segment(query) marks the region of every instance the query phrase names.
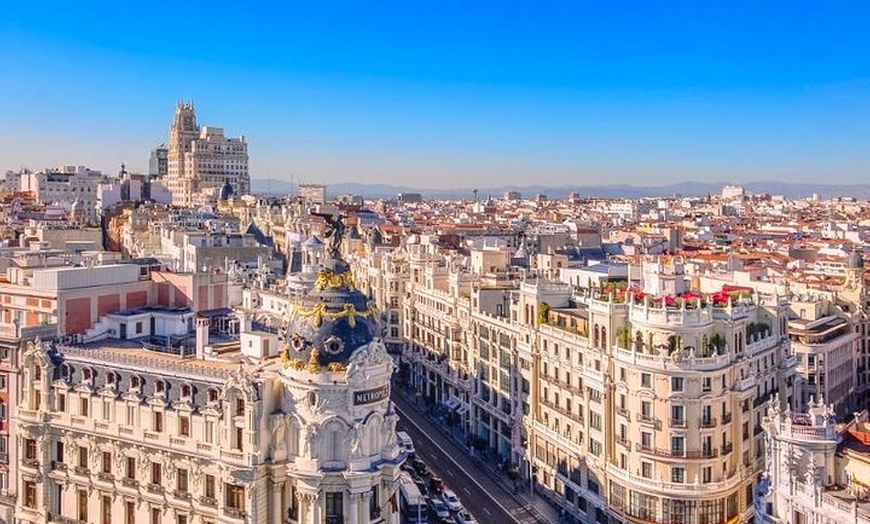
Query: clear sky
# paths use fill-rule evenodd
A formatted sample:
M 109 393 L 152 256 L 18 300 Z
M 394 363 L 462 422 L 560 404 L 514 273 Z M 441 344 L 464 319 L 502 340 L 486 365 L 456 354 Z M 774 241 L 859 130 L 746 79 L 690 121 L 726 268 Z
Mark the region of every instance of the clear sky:
M 328 183 L 345 182 L 388 183 L 437 188 L 523 184 L 664 184 L 686 180 L 743 182 L 757 180 L 870 183 L 870 2 L 787 1 L 553 2 L 537 1 L 267 2 L 50 2 L 9 0 L 0 12 L 0 170 L 77 163 L 114 172 L 122 161 L 135 170 L 146 170 L 149 150 L 166 140 L 175 102 L 181 98 L 195 100 L 199 124 L 222 126 L 231 135 L 248 137 L 252 177 Z

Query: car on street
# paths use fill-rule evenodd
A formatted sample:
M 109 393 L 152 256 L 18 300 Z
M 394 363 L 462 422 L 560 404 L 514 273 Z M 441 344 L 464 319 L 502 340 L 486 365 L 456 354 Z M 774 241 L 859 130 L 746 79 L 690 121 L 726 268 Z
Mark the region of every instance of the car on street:
M 477 522 L 467 511 L 463 510 L 455 514 L 454 520 L 456 524 L 477 524 Z
M 445 490 L 441 496 L 443 502 L 451 512 L 457 512 L 462 510 L 462 505 L 460 500 L 456 494 L 451 490 Z
M 428 500 L 430 511 L 432 516 L 438 519 L 448 519 L 450 516 L 450 512 L 446 505 L 439 498 L 435 497 L 430 497 Z
M 430 478 L 428 489 L 429 487 L 429 492 L 430 492 L 439 496 L 446 488 L 445 484 L 441 478 L 436 476 Z
M 401 431 L 396 432 L 397 441 L 398 445 L 409 455 L 415 455 L 415 447 L 413 441 L 407 432 Z

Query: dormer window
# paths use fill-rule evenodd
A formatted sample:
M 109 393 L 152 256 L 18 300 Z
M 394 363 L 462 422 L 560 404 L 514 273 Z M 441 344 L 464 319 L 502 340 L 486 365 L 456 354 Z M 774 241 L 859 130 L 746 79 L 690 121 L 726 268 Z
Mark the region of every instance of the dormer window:
M 209 389 L 208 392 L 208 401 L 211 402 L 217 402 L 218 400 L 218 391 L 214 389 Z
M 114 372 L 111 372 L 106 375 L 106 383 L 109 385 L 114 385 L 116 376 Z
M 155 392 L 158 393 L 163 393 L 165 390 L 165 382 L 161 380 L 158 380 L 155 384 Z
M 243 416 L 245 413 L 245 404 L 244 399 L 238 397 L 235 401 L 235 408 L 234 415 L 237 416 Z
M 192 395 L 192 387 L 188 384 L 183 384 L 181 387 L 181 397 L 184 398 L 190 398 Z
M 141 381 L 139 377 L 137 376 L 132 376 L 130 380 L 130 383 L 131 389 L 136 389 L 140 388 Z
M 82 376 L 84 381 L 88 381 L 92 380 L 92 376 L 93 374 L 91 370 L 87 368 L 86 368 L 82 370 Z
M 40 366 L 38 365 L 37 364 L 34 368 L 34 381 L 38 381 L 42 379 L 42 370 Z

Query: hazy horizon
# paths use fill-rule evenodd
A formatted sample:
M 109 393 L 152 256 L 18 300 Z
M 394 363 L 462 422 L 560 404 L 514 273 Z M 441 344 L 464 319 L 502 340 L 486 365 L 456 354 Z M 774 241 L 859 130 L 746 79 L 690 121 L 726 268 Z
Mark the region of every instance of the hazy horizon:
M 199 124 L 220 126 L 231 136 L 245 135 L 249 141 L 251 178 L 302 182 L 387 184 L 436 189 L 514 185 L 666 185 L 685 181 L 746 183 L 754 181 L 855 184 L 870 180 L 870 41 L 862 36 L 870 16 L 870 5 L 759 5 L 747 2 L 714 7 L 689 3 L 658 10 L 644 2 L 603 5 L 442 2 L 428 6 L 399 3 L 250 7 L 218 1 L 203 9 L 168 4 L 147 9 L 121 3 L 49 6 L 24 1 L 5 6 L 0 25 L 0 68 L 5 74 L 0 93 L 0 169 L 40 169 L 58 164 L 79 164 L 114 173 L 123 161 L 133 171 L 146 172 L 149 150 L 166 140 L 176 100 L 195 100 Z

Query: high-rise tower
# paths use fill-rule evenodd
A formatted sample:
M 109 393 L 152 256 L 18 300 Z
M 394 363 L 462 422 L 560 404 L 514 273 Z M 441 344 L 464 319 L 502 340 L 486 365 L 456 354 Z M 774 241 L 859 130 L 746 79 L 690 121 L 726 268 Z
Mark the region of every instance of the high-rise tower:
M 174 118 L 170 127 L 167 157 L 167 170 L 165 181 L 173 196 L 173 204 L 183 206 L 199 205 L 213 201 L 218 198 L 221 188 L 228 184 L 232 187 L 235 194 L 243 195 L 250 191 L 250 180 L 248 170 L 247 144 L 244 137 L 234 138 L 227 138 L 222 128 L 203 126 L 198 126 L 193 102 L 179 102 L 176 106 Z

